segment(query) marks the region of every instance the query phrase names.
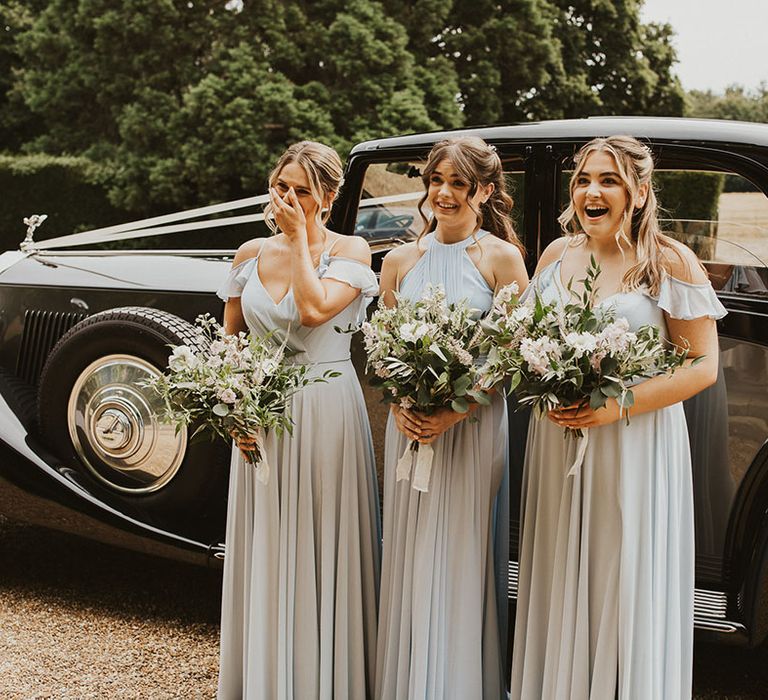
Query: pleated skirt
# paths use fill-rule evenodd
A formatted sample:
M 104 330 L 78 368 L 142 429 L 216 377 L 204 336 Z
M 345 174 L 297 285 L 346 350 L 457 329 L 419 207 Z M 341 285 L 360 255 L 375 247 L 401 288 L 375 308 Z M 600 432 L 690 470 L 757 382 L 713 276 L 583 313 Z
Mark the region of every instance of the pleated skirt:
M 498 394 L 489 407 L 480 408 L 475 414 L 477 421 L 464 420 L 433 442 L 434 454 L 429 492 L 414 490 L 410 481 L 395 481 L 395 465 L 407 446 L 407 439 L 396 429 L 392 416 L 388 422 L 385 445 L 383 558 L 375 698 L 386 700 L 454 700 L 506 698 L 503 641 L 506 637 L 506 589 L 508 554 L 508 448 L 506 403 Z
M 327 384 L 312 384 L 293 397 L 291 409 L 295 425 L 292 435 L 268 435 L 265 448 L 272 471 L 267 485 L 256 481 L 253 469 L 234 448 L 231 467 L 223 586 L 218 697 L 227 700 L 291 700 L 296 699 L 359 700 L 373 695 L 380 546 L 378 496 L 372 444 L 363 396 L 351 363 L 333 365 L 344 373 Z
M 589 440 L 583 464 L 574 476 L 567 476 L 577 451 L 577 440 L 547 419 L 531 418 L 523 483 L 519 592 L 514 641 L 511 692 L 512 699 L 625 700 L 687 700 L 691 699 L 692 667 L 694 570 L 694 526 L 690 452 L 682 403 L 632 418 L 630 426 L 618 423 L 589 430 Z

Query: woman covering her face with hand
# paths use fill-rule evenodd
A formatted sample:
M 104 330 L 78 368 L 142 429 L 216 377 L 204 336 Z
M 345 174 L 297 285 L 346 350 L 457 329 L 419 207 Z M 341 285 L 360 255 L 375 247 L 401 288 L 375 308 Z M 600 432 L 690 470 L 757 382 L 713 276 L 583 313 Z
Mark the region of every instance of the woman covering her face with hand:
M 398 408 L 392 409 L 386 431 L 384 477 L 384 537 L 375 698 L 390 700 L 458 700 L 506 697 L 502 643 L 506 636 L 506 587 L 508 544 L 507 419 L 505 400 L 497 393 L 489 406 L 471 405 L 472 419 L 447 407 L 429 415 Z M 442 141 L 433 147 L 423 172 L 426 202 L 432 214 L 423 236 L 388 253 L 382 266 L 381 289 L 384 304 L 395 305 L 394 290 L 409 300 L 418 300 L 431 285 L 443 285 L 448 304 L 465 298 L 472 309 L 489 310 L 495 290 L 514 281 L 524 288 L 528 278 L 510 221 L 512 201 L 506 191 L 501 162 L 495 150 L 476 137 Z M 428 492 L 416 491 L 408 480 L 396 482 L 396 463 L 412 439 L 435 449 Z
M 267 220 L 277 235 L 247 242 L 238 250 L 231 273 L 219 292 L 225 300 L 225 328 L 230 334 L 245 330 L 263 336 L 273 331 L 276 344 L 285 341 L 294 361 L 312 365 L 311 373 L 332 370 L 342 375 L 307 387 L 292 397 L 289 409 L 294 422 L 293 434 L 267 434 L 265 449 L 271 473 L 267 484 L 261 483 L 238 449 L 233 450 L 228 506 L 222 607 L 219 697 L 225 700 L 359 699 L 372 696 L 373 687 L 380 535 L 377 486 L 370 431 L 361 389 L 350 359 L 350 336 L 333 330 L 358 323 L 377 288 L 365 239 L 343 236 L 326 229 L 325 222 L 342 176 L 342 165 L 335 151 L 319 143 L 301 142 L 287 149 L 271 174 Z
M 573 406 L 555 410 L 542 418 L 531 417 L 523 480 L 519 587 L 514 644 L 511 694 L 513 699 L 628 700 L 644 699 L 679 700 L 691 698 L 694 573 L 694 534 L 690 452 L 682 402 L 714 382 L 718 371 L 718 346 L 715 320 L 726 314 L 693 251 L 660 233 L 657 202 L 652 184 L 653 160 L 649 150 L 632 137 L 616 136 L 589 141 L 577 154 L 570 184 L 571 203 L 560 218 L 567 235 L 551 244 L 542 255 L 531 288 L 547 303 L 564 303 L 569 300 L 568 282 L 579 295 L 592 255 L 600 265 L 597 299 L 628 321 L 631 330 L 654 323 L 671 342 L 690 347 L 688 364 L 671 375 L 645 380 L 633 387 L 634 399 L 627 426 L 614 398 L 604 408 Z M 565 428 L 589 429 L 588 441 L 582 465 L 571 474 L 579 443 Z

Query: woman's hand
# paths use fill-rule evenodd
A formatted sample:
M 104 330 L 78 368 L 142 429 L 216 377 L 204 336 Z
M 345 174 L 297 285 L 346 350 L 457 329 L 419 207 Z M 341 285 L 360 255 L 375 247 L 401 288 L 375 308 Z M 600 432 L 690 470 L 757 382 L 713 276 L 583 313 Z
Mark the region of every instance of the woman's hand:
M 290 241 L 293 242 L 307 237 L 306 220 L 303 210 L 293 189 L 290 187 L 283 200 L 275 188 L 269 188 L 270 201 L 277 225 Z
M 256 448 L 256 438 L 251 436 L 243 436 L 232 433 L 232 437 L 235 443 L 242 454 L 246 461 L 250 461 Z
M 431 444 L 441 435 L 452 427 L 466 418 L 470 412 L 459 413 L 449 408 L 438 409 L 435 413 L 429 415 L 392 405 L 392 410 L 395 416 L 396 427 L 407 437 L 422 444 Z
M 398 430 L 411 440 L 419 440 L 421 433 L 421 419 L 420 415 L 408 409 L 405 409 L 395 404 L 391 404 L 390 408 L 394 416 L 396 426 Z
M 430 415 L 422 414 L 417 414 L 421 420 L 421 435 L 419 441 L 422 444 L 430 444 L 435 441 L 438 437 L 451 428 L 462 421 L 470 415 L 470 410 L 464 413 L 460 413 L 448 408 L 442 408 Z
M 594 410 L 587 404 L 577 404 L 552 410 L 547 413 L 547 417 L 556 424 L 564 428 L 581 429 L 597 427 L 614 423 L 626 415 L 626 410 L 620 414 L 618 401 L 610 397 L 604 407 Z

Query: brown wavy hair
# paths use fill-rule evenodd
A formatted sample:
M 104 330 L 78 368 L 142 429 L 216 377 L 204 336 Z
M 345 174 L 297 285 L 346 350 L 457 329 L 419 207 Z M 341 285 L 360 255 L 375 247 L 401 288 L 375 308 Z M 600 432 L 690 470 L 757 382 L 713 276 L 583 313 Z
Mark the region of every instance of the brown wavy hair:
M 496 149 L 477 137 L 458 137 L 444 140 L 435 144 L 431 150 L 422 173 L 422 179 L 425 189 L 425 193 L 418 205 L 419 212 L 424 222 L 424 227 L 418 238 L 435 229 L 436 221 L 434 215 L 427 217 L 423 210 L 423 206 L 427 199 L 430 180 L 435 170 L 441 162 L 447 159 L 451 161 L 457 173 L 469 186 L 468 200 L 474 196 L 480 186 L 494 185 L 493 191 L 488 200 L 477 209 L 469 203 L 477 218 L 477 226 L 486 230 L 499 238 L 514 243 L 525 256 L 525 250 L 515 232 L 510 218 L 514 203 L 507 190 L 501 161 Z

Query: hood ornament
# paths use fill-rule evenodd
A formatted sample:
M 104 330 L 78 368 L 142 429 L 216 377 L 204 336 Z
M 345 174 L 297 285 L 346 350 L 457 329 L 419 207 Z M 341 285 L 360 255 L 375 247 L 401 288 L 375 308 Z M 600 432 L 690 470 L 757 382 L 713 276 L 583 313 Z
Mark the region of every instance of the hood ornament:
M 24 252 L 31 252 L 35 247 L 33 238 L 34 232 L 47 218 L 47 214 L 35 214 L 23 219 L 23 223 L 28 226 L 25 239 L 20 243 L 20 250 Z

